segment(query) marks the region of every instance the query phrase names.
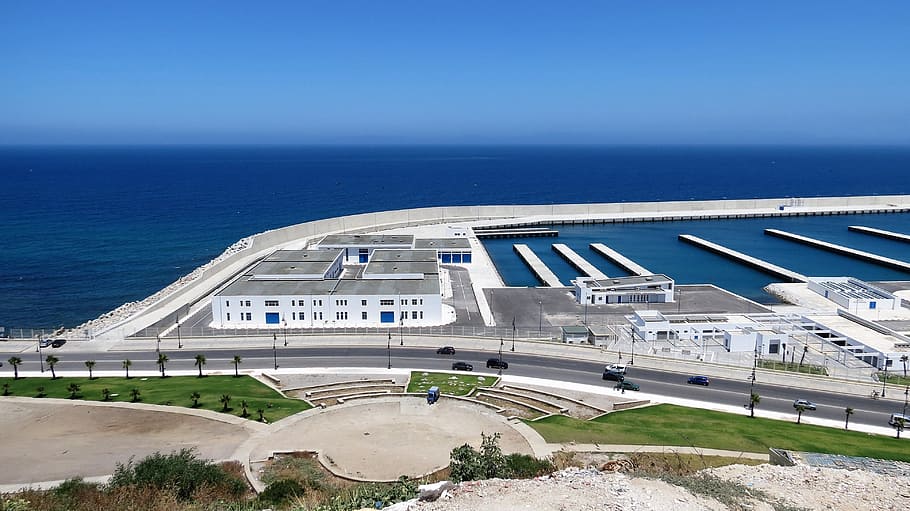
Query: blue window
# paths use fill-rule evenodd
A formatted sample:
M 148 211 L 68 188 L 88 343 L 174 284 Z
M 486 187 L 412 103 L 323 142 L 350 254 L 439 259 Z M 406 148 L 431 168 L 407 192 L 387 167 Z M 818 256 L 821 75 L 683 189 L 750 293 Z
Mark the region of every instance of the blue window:
M 441 255 L 441 259 L 443 264 L 451 263 L 452 262 L 452 258 L 451 253 L 442 253 Z
M 453 253 L 452 256 L 452 262 L 455 263 L 461 263 L 461 254 L 459 253 Z
M 275 312 L 269 312 L 271 313 L 266 313 L 266 324 L 279 324 L 279 313 Z
M 869 309 L 875 309 L 876 307 L 876 301 L 875 303 L 874 301 L 869 303 Z
M 359 249 L 359 262 L 362 263 L 367 263 L 369 254 L 368 249 Z
M 472 256 L 471 253 L 464 253 L 462 256 L 462 262 L 465 263 L 469 263 L 473 262 L 471 260 Z
M 395 315 L 394 311 L 381 311 L 380 313 L 380 317 L 381 323 L 394 323 L 394 315 Z

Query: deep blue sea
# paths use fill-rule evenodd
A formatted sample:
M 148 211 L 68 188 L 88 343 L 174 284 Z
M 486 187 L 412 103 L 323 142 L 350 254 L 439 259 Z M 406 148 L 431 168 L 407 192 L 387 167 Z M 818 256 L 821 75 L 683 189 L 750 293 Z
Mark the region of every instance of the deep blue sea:
M 0 147 L 0 325 L 12 327 L 74 326 L 127 302 L 142 299 L 214 257 L 238 239 L 262 231 L 308 220 L 379 210 L 446 205 L 585 203 L 700 199 L 902 194 L 910 193 L 910 148 L 876 147 L 775 147 L 403 146 L 393 147 L 189 146 L 33 147 Z M 871 279 L 910 279 L 907 275 L 793 245 L 761 235 L 762 228 L 776 226 L 811 235 L 848 236 L 842 226 L 855 221 L 849 217 L 812 217 L 792 220 L 734 221 L 648 224 L 562 229 L 561 240 L 584 252 L 589 236 L 621 250 L 653 270 L 670 274 L 681 283 L 713 282 L 761 300 L 760 287 L 770 279 L 674 241 L 679 232 L 698 234 L 810 274 L 852 274 Z M 495 261 L 511 285 L 534 285 L 532 277 L 512 260 L 501 257 L 493 244 Z M 907 247 L 849 234 L 850 243 L 908 260 Z M 910 232 L 910 216 L 887 215 L 864 223 Z M 575 274 L 555 257 L 554 268 L 565 282 Z M 591 258 L 609 274 L 622 274 L 592 254 Z M 537 252 L 548 254 L 550 240 L 529 240 L 547 244 Z

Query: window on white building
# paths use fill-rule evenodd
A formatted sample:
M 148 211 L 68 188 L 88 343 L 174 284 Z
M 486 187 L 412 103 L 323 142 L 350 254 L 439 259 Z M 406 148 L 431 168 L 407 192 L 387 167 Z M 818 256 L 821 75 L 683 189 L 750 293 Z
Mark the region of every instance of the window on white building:
M 277 300 L 265 300 L 265 306 L 268 307 L 275 307 L 279 306 L 279 301 Z
M 418 300 L 416 299 L 412 299 L 411 301 L 411 305 L 414 306 L 418 305 Z
M 367 306 L 367 300 L 363 299 L 362 301 L 361 299 L 361 305 L 365 307 Z
M 226 305 L 224 306 L 228 307 L 230 306 L 230 302 L 231 301 L 227 300 L 225 302 Z
M 384 299 L 386 300 L 380 300 L 380 306 L 390 306 L 394 305 L 394 300 L 388 299 Z
M 417 315 L 418 315 L 417 311 L 412 311 L 411 314 L 411 319 L 417 319 Z
M 362 311 L 362 320 L 367 320 L 368 318 L 368 314 L 365 310 L 363 313 Z
M 226 320 L 229 321 L 231 320 L 230 315 L 230 313 L 226 313 Z
M 247 322 L 248 321 L 252 321 L 252 314 L 248 312 L 249 313 L 245 313 Z

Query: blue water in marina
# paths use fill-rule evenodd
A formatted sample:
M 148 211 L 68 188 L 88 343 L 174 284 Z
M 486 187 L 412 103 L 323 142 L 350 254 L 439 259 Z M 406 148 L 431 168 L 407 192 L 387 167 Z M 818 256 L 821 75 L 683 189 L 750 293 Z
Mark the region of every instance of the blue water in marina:
M 111 147 L 0 147 L 0 325 L 19 327 L 74 325 L 128 302 L 142 299 L 216 256 L 238 239 L 265 230 L 314 219 L 381 210 L 445 205 L 582 203 L 765 197 L 910 194 L 910 148 L 878 147 L 623 147 L 420 146 L 394 147 L 188 146 Z M 586 252 L 587 241 L 603 241 L 655 271 L 667 272 L 682 282 L 712 282 L 755 297 L 767 278 L 675 241 L 677 233 L 690 232 L 807 273 L 854 274 L 868 279 L 910 277 L 761 235 L 761 229 L 774 226 L 905 259 L 900 245 L 846 232 L 842 225 L 859 222 L 853 217 L 814 217 L 789 220 L 695 222 L 561 228 L 560 241 Z M 490 243 L 500 269 L 511 285 L 535 284 L 516 257 L 504 261 Z M 910 231 L 907 215 L 885 215 L 865 223 L 904 232 Z M 538 251 L 566 282 L 576 273 L 549 252 L 549 240 L 529 240 L 547 245 Z M 611 275 L 623 274 L 594 254 L 588 257 Z M 587 240 L 586 228 L 595 239 Z

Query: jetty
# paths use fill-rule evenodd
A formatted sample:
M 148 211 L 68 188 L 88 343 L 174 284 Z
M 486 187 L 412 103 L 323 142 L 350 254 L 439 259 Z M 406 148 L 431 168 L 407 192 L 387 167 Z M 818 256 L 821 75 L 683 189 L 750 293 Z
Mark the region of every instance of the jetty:
M 496 238 L 540 237 L 554 237 L 558 236 L 558 231 L 544 228 L 531 228 L 524 227 L 520 228 L 505 228 L 483 229 L 474 229 L 476 237 L 485 239 Z
M 598 269 L 592 264 L 579 255 L 579 254 L 565 244 L 553 244 L 551 248 L 555 251 L 574 267 L 583 273 L 598 280 L 607 280 L 609 277 Z
M 848 230 L 855 232 L 859 232 L 864 234 L 868 234 L 894 240 L 906 242 L 910 242 L 910 235 L 901 233 L 863 226 L 848 226 Z
M 783 278 L 790 282 L 807 282 L 808 278 L 801 274 L 763 260 L 709 241 L 693 235 L 685 234 L 680 234 L 678 237 L 680 240 L 736 261 L 771 275 Z
M 623 268 L 631 274 L 639 276 L 652 275 L 653 273 L 642 266 L 638 264 L 602 243 L 591 243 L 590 247 L 603 256 L 612 261 L 619 266 Z
M 554 287 L 564 287 L 557 277 L 540 259 L 526 244 L 514 244 L 513 249 L 521 258 L 540 282 L 547 286 Z
M 765 229 L 765 234 L 800 243 L 817 248 L 871 262 L 905 271 L 910 272 L 910 263 L 872 253 L 859 250 L 805 236 L 800 235 L 776 229 Z

